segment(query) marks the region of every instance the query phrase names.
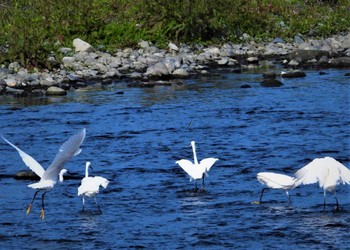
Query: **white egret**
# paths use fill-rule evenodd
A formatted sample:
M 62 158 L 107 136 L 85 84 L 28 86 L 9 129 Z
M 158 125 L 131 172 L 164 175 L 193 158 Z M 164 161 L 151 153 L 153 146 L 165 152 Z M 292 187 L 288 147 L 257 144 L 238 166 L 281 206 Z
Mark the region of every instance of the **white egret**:
M 63 169 L 65 163 L 71 159 L 74 156 L 78 155 L 81 151 L 80 147 L 84 139 L 87 131 L 83 128 L 80 132 L 72 136 L 65 142 L 61 146 L 53 161 L 50 165 L 46 170 L 32 157 L 10 142 L 2 136 L 5 141 L 17 150 L 23 161 L 28 167 L 40 177 L 40 181 L 39 182 L 28 185 L 28 187 L 38 190 L 34 194 L 33 198 L 26 211 L 27 216 L 30 212 L 35 198 L 39 191 L 43 190 L 42 199 L 42 207 L 40 216 L 44 221 L 44 197 L 47 191 L 53 188 L 57 182 L 58 178 L 63 181 L 63 175 L 65 172 Z
M 190 161 L 185 159 L 181 159 L 181 160 L 174 162 L 177 164 L 191 177 L 191 180 L 195 180 L 196 189 L 198 189 L 197 186 L 197 181 L 198 179 L 202 179 L 202 189 L 204 192 L 204 178 L 207 174 L 207 173 L 213 165 L 218 159 L 216 158 L 206 158 L 202 160 L 198 163 L 196 152 L 195 143 L 195 141 L 191 141 L 191 145 L 193 150 L 194 160 L 194 164 Z
M 336 185 L 341 184 L 350 184 L 350 170 L 338 161 L 331 157 L 326 157 L 322 158 L 317 158 L 296 172 L 295 175 L 298 180 L 297 185 L 304 184 L 302 185 L 310 184 L 319 183 L 319 187 L 324 189 L 324 210 L 326 205 L 326 191 L 333 192 L 335 197 L 336 202 L 337 210 L 339 210 L 339 204 L 336 195 Z
M 267 188 L 263 188 L 261 192 L 259 203 L 261 204 L 264 191 L 268 188 L 277 189 L 284 189 L 288 198 L 288 201 L 290 201 L 289 190 L 295 188 L 296 186 L 296 179 L 287 175 L 270 172 L 261 172 L 257 174 L 257 178 L 260 183 L 267 186 Z
M 80 185 L 78 189 L 78 196 L 82 195 L 83 203 L 83 210 L 84 212 L 85 202 L 85 196 L 90 197 L 94 197 L 95 202 L 97 205 L 100 212 L 101 212 L 100 206 L 99 205 L 96 199 L 96 194 L 99 193 L 99 187 L 101 186 L 105 189 L 109 183 L 110 182 L 106 179 L 102 177 L 98 176 L 93 177 L 89 177 L 88 170 L 91 164 L 88 160 L 86 163 L 85 176 L 82 180 Z

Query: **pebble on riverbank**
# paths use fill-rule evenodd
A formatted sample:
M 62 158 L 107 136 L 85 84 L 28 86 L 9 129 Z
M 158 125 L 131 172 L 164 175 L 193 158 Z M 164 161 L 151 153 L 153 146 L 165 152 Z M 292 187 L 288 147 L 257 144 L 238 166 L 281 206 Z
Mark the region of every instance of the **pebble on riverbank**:
M 306 77 L 300 69 L 304 67 L 350 67 L 350 33 L 319 40 L 311 39 L 307 40 L 296 37 L 293 43 L 287 43 L 282 39 L 275 38 L 272 42 L 259 44 L 252 42 L 245 44 L 232 44 L 228 43 L 221 46 L 210 46 L 210 47 L 169 44 L 167 49 L 161 49 L 145 41 L 140 41 L 138 49 L 127 48 L 118 50 L 112 54 L 97 50 L 88 43 L 78 38 L 73 41 L 74 52 L 71 48 L 61 48 L 58 53 L 63 55 L 62 62 L 54 62 L 60 66 L 50 71 L 38 71 L 30 72 L 17 62 L 10 63 L 7 67 L 0 68 L 0 94 L 7 94 L 17 96 L 58 95 L 66 95 L 70 89 L 78 89 L 97 82 L 105 84 L 115 82 L 121 79 L 129 79 L 133 81 L 129 85 L 133 87 L 152 87 L 156 86 L 155 82 L 159 79 L 168 81 L 168 85 L 172 85 L 172 79 L 183 79 L 195 76 L 206 76 L 211 73 L 208 69 L 218 67 L 224 67 L 238 73 L 244 70 L 254 69 L 262 65 L 266 66 L 266 61 L 281 62 L 286 69 L 287 73 L 281 75 L 281 77 Z M 50 62 L 55 61 L 55 57 L 50 56 Z M 287 69 L 299 69 L 298 73 Z

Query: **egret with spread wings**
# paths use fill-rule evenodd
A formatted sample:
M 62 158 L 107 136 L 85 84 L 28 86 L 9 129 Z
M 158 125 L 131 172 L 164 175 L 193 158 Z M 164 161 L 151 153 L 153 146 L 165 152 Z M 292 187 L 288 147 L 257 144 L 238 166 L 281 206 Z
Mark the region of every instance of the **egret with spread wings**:
M 80 132 L 70 137 L 67 141 L 63 143 L 50 166 L 46 170 L 32 157 L 13 144 L 2 136 L 3 139 L 10 145 L 17 150 L 23 161 L 32 171 L 40 177 L 40 181 L 39 182 L 28 185 L 28 187 L 38 190 L 34 194 L 33 198 L 26 211 L 27 216 L 30 212 L 35 198 L 39 191 L 43 191 L 42 198 L 42 207 L 40 217 L 44 220 L 45 213 L 44 208 L 44 197 L 47 191 L 53 188 L 57 182 L 58 178 L 62 178 L 64 171 L 60 174 L 63 168 L 65 163 L 71 159 L 74 156 L 78 155 L 81 151 L 80 147 L 84 139 L 87 131 L 83 128 Z

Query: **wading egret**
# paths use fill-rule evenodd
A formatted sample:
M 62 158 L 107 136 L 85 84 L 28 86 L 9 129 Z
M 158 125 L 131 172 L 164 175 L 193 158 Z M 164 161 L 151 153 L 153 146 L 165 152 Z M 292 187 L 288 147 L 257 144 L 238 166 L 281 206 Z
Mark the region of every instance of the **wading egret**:
M 82 179 L 81 184 L 78 189 L 78 196 L 82 195 L 83 205 L 83 210 L 84 212 L 85 202 L 85 196 L 90 197 L 94 197 L 95 202 L 97 205 L 100 212 L 101 212 L 101 210 L 95 196 L 99 191 L 99 187 L 101 186 L 105 189 L 109 183 L 110 182 L 106 179 L 102 177 L 98 176 L 93 177 L 89 177 L 88 172 L 88 168 L 89 168 L 91 164 L 88 160 L 86 163 L 85 173 L 85 177 Z
M 80 147 L 84 139 L 87 131 L 83 128 L 80 132 L 70 137 L 67 141 L 63 143 L 50 166 L 46 170 L 32 157 L 10 142 L 2 136 L 5 141 L 17 150 L 23 161 L 28 167 L 40 177 L 40 181 L 39 182 L 28 185 L 28 187 L 38 190 L 34 194 L 33 198 L 26 211 L 27 216 L 30 212 L 35 198 L 39 191 L 43 190 L 42 199 L 42 207 L 40 217 L 44 220 L 45 213 L 44 212 L 44 197 L 47 191 L 53 188 L 57 181 L 59 179 L 63 181 L 63 174 L 66 172 L 63 170 L 64 164 L 68 161 L 74 156 L 78 155 L 81 151 Z
M 284 189 L 288 198 L 288 201 L 290 201 L 289 190 L 295 188 L 296 186 L 296 179 L 287 175 L 270 172 L 261 172 L 257 174 L 257 178 L 260 183 L 267 186 L 267 188 L 263 188 L 260 195 L 259 204 L 260 202 L 261 204 L 264 191 L 269 188 L 274 189 Z
M 202 160 L 198 163 L 196 152 L 195 143 L 195 141 L 191 141 L 191 145 L 193 150 L 194 160 L 194 164 L 190 161 L 185 159 L 181 159 L 181 160 L 174 162 L 177 164 L 191 177 L 191 180 L 195 180 L 196 189 L 198 189 L 197 186 L 197 181 L 198 179 L 202 179 L 202 189 L 204 192 L 204 178 L 207 173 L 213 165 L 218 159 L 216 158 L 206 158 Z
M 324 189 L 324 210 L 326 205 L 326 191 L 333 192 L 335 197 L 336 202 L 337 210 L 339 210 L 339 204 L 336 195 L 336 185 L 341 184 L 350 184 L 350 170 L 338 161 L 331 157 L 326 157 L 322 158 L 317 158 L 296 172 L 295 175 L 298 180 L 297 183 L 298 185 L 303 184 L 303 185 L 310 184 L 319 183 L 319 187 Z

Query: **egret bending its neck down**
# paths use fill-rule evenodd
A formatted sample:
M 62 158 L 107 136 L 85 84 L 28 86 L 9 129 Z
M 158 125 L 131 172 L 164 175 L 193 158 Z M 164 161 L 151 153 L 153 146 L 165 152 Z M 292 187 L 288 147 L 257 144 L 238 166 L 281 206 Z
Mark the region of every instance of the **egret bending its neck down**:
M 193 150 L 194 163 L 188 160 L 184 159 L 175 162 L 191 177 L 191 180 L 195 180 L 196 189 L 198 189 L 197 186 L 197 181 L 198 179 L 202 179 L 202 189 L 204 192 L 204 178 L 207 173 L 213 165 L 218 159 L 216 158 L 206 158 L 198 162 L 196 152 L 195 141 L 191 141 L 192 150 Z

